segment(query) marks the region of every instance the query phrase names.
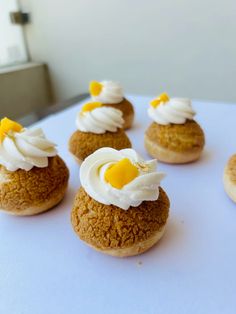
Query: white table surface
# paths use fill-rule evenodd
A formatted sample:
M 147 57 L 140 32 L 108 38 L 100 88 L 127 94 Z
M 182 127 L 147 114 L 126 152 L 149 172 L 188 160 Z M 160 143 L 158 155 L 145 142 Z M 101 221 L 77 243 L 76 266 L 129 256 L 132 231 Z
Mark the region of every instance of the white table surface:
M 8 314 L 97 313 L 107 314 L 118 313 L 154 313 L 187 313 L 236 313 L 236 205 L 228 199 L 223 189 L 222 176 L 224 166 L 230 155 L 236 152 L 236 105 L 216 103 L 194 102 L 193 106 L 198 112 L 196 119 L 202 126 L 206 135 L 206 146 L 202 158 L 196 163 L 185 165 L 167 165 L 159 163 L 159 169 L 168 174 L 162 185 L 168 194 L 171 201 L 170 216 L 166 232 L 163 238 L 154 248 L 142 255 L 130 258 L 120 259 L 104 255 L 93 250 L 80 241 L 72 229 L 70 222 L 70 212 L 74 196 L 79 186 L 79 167 L 67 152 L 67 142 L 75 127 L 75 115 L 79 108 L 79 104 L 60 113 L 49 117 L 36 124 L 43 128 L 48 138 L 58 143 L 59 154 L 63 157 L 70 169 L 69 189 L 63 202 L 53 210 L 37 216 L 29 217 L 14 217 L 0 212 L 0 314 Z M 132 96 L 128 98 L 135 104 L 136 114 L 134 127 L 127 132 L 136 150 L 148 159 L 143 144 L 143 134 L 150 121 L 146 113 L 149 97 Z

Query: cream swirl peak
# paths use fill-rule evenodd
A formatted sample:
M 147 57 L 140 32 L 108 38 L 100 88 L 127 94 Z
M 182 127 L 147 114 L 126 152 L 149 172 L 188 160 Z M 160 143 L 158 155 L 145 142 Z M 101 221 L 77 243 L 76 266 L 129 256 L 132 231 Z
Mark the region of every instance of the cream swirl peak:
M 0 164 L 4 166 L 7 170 L 11 171 L 15 171 L 21 169 L 28 171 L 35 167 L 43 168 L 48 166 L 48 157 L 54 157 L 57 153 L 55 148 L 55 144 L 47 140 L 42 130 L 41 129 L 29 130 L 25 129 L 11 120 L 7 119 L 9 123 L 1 122 L 0 129 L 1 138 L 0 151 Z M 8 124 L 10 128 L 5 126 Z M 2 129 L 6 129 L 3 133 Z
M 120 84 L 116 82 L 110 81 L 103 81 L 101 82 L 93 81 L 90 83 L 89 90 L 93 101 L 97 101 L 102 103 L 105 104 L 116 104 L 121 102 L 124 98 L 123 94 L 123 90 Z
M 156 171 L 157 164 L 156 160 L 145 161 L 132 149 L 124 149 L 119 151 L 109 147 L 99 149 L 85 159 L 80 168 L 80 177 L 81 185 L 92 198 L 100 203 L 107 205 L 114 205 L 126 210 L 131 206 L 136 207 L 140 205 L 144 201 L 153 201 L 158 199 L 159 195 L 159 188 L 160 182 L 165 175 Z
M 103 106 L 101 102 L 92 102 L 84 105 L 82 108 L 81 112 L 78 113 L 76 119 L 76 125 L 78 129 L 82 132 L 88 132 L 98 134 L 102 134 L 107 131 L 112 132 L 116 132 L 120 128 L 122 128 L 124 121 L 122 117 L 123 114 L 120 110 L 110 107 Z
M 148 114 L 155 122 L 159 124 L 166 125 L 173 123 L 174 124 L 184 124 L 187 119 L 192 120 L 196 114 L 192 108 L 191 101 L 190 99 L 182 98 L 171 98 L 170 100 L 167 94 L 162 94 L 157 98 L 151 101 L 148 110 Z

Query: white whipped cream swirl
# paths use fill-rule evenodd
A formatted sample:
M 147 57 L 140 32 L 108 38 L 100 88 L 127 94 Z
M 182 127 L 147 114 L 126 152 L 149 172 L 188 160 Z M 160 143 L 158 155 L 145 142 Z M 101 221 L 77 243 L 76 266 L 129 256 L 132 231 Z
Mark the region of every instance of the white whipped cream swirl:
M 170 100 L 164 103 L 165 102 L 163 102 L 155 108 L 154 107 L 150 105 L 148 109 L 148 114 L 152 120 L 153 119 L 156 123 L 163 125 L 167 125 L 172 123 L 175 124 L 184 124 L 187 119 L 192 120 L 195 114 L 196 114 L 192 108 L 191 101 L 190 99 L 178 98 L 171 98 Z
M 123 113 L 119 110 L 111 107 L 101 106 L 103 107 L 95 108 L 94 110 L 83 112 L 81 112 L 77 114 L 76 123 L 77 128 L 82 132 L 88 132 L 98 134 L 102 134 L 108 131 L 112 132 L 116 132 L 118 128 L 122 128 L 124 121 L 122 117 Z
M 99 149 L 85 159 L 80 168 L 80 177 L 81 185 L 92 198 L 100 203 L 107 205 L 114 205 L 126 210 L 131 206 L 137 207 L 144 201 L 154 201 L 158 199 L 159 195 L 159 188 L 160 182 L 165 175 L 156 171 L 157 161 L 155 160 L 145 161 L 132 149 L 124 149 L 119 151 L 108 147 Z M 138 166 L 139 174 L 134 180 L 123 186 L 123 189 L 117 189 L 110 185 L 104 178 L 105 172 L 111 165 L 117 162 L 124 158 L 128 158 L 133 164 Z
M 102 81 L 101 83 L 103 87 L 99 95 L 96 96 L 92 96 L 93 101 L 100 102 L 104 104 L 115 104 L 120 103 L 123 99 L 124 98 L 123 94 L 123 90 L 120 84 L 116 82 L 110 81 Z
M 32 130 L 24 129 L 20 132 L 16 132 L 10 131 L 6 135 L 3 141 L 0 145 L 0 164 L 4 166 L 7 170 L 11 171 L 15 171 L 21 169 L 28 171 L 35 167 L 43 168 L 48 166 L 48 157 L 52 157 L 56 155 L 57 151 L 55 148 L 55 144 L 47 140 L 42 130 L 38 129 Z

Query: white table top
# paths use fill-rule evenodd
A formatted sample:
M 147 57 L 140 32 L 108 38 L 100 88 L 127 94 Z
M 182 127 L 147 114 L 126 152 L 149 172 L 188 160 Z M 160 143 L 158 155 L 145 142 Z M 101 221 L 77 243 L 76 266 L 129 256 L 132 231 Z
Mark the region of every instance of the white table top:
M 206 132 L 206 146 L 202 158 L 196 163 L 185 165 L 167 165 L 159 163 L 159 169 L 168 174 L 162 185 L 171 199 L 170 215 L 165 236 L 154 248 L 142 255 L 130 258 L 120 259 L 104 255 L 93 250 L 80 241 L 72 229 L 70 222 L 70 212 L 74 196 L 79 186 L 79 167 L 67 152 L 67 142 L 74 129 L 75 114 L 79 109 L 79 104 L 60 113 L 49 117 L 36 124 L 43 128 L 48 138 L 58 143 L 59 154 L 63 157 L 70 169 L 70 185 L 64 201 L 56 208 L 46 213 L 31 217 L 14 217 L 0 212 L 0 313 L 9 314 L 95 313 L 110 314 L 115 313 L 156 314 L 179 313 L 183 314 L 208 313 L 235 313 L 236 305 L 236 205 L 228 199 L 223 189 L 222 176 L 224 166 L 230 155 L 236 152 L 236 106 L 231 104 L 194 102 L 193 106 L 198 112 L 196 119 Z M 135 126 L 128 133 L 135 149 L 148 159 L 143 144 L 143 133 L 150 122 L 146 110 L 149 97 L 132 96 L 128 98 L 135 104 L 136 110 Z

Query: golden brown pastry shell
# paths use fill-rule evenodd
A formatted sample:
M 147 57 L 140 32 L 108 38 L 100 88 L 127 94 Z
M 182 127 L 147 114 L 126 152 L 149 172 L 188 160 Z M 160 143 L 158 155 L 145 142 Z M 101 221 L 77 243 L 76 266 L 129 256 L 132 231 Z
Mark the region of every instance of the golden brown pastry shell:
M 61 201 L 64 196 L 67 187 L 69 176 L 69 171 L 65 163 L 59 156 L 57 156 L 48 158 L 49 163 L 47 167 L 41 168 L 33 167 L 29 172 L 21 169 L 13 172 L 7 170 L 4 166 L 0 166 L 0 209 L 14 215 L 33 215 L 47 210 L 54 206 Z
M 86 132 L 82 132 L 78 130 L 73 133 L 69 141 L 69 150 L 74 156 L 79 163 L 85 159 L 88 156 L 94 152 L 98 149 L 104 147 L 110 147 L 118 150 L 126 148 L 131 148 L 131 143 L 129 139 L 123 130 L 121 128 L 116 132 L 106 132 L 103 134 L 97 134 Z
M 202 149 L 205 143 L 204 133 L 200 126 L 196 121 L 192 120 L 188 120 L 183 124 L 177 124 L 161 125 L 154 122 L 150 125 L 146 132 L 149 139 L 157 143 L 163 147 L 167 148 L 176 152 L 182 152 L 191 151 L 194 149 Z
M 71 220 L 73 228 L 80 238 L 95 249 L 110 255 L 119 256 L 129 256 L 139 254 L 145 251 L 155 244 L 163 233 L 168 218 L 170 202 L 167 196 L 163 189 L 159 187 L 159 198 L 155 201 L 144 201 L 137 207 L 130 207 L 127 211 L 123 210 L 116 206 L 112 205 L 105 205 L 96 201 L 89 196 L 81 186 L 77 193 L 71 215 Z M 139 243 L 144 244 L 138 248 Z
M 234 154 L 228 161 L 224 170 L 223 181 L 225 190 L 229 197 L 235 202 L 236 202 L 236 154 Z
M 199 158 L 203 149 L 205 142 L 205 138 L 204 133 L 200 126 L 196 121 L 192 120 L 188 120 L 183 124 L 177 124 L 161 125 L 154 122 L 150 125 L 145 134 L 145 145 L 147 150 L 151 156 L 165 162 L 176 163 L 181 163 L 190 162 L 195 160 Z

